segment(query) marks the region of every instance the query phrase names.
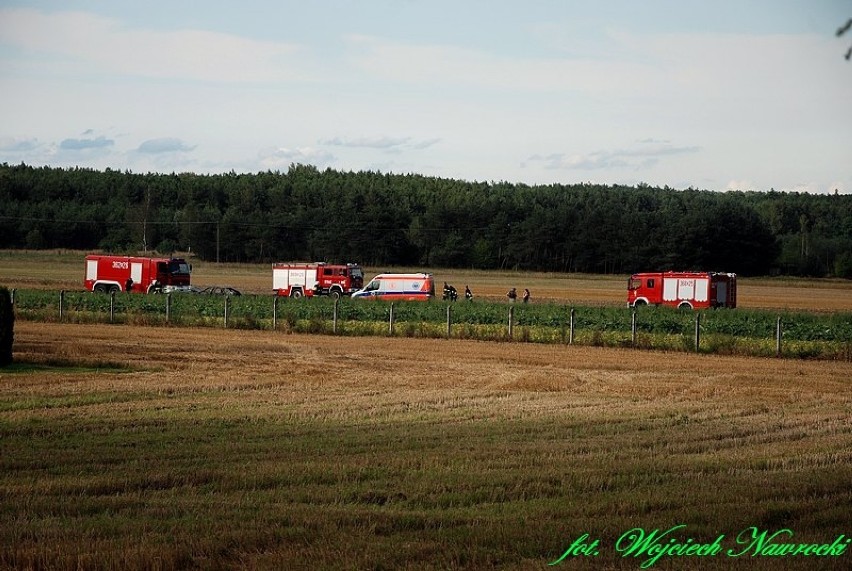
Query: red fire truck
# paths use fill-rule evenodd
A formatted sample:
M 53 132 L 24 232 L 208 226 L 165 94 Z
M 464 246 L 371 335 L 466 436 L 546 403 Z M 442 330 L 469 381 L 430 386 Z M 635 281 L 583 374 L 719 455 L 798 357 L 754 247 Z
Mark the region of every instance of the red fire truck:
M 157 293 L 189 289 L 191 267 L 184 259 L 170 258 L 154 258 L 102 255 L 88 255 L 86 259 L 86 274 L 84 284 L 88 291 L 108 293 L 112 292 L 127 291 L 141 293 Z
M 276 295 L 297 298 L 304 296 L 311 297 L 315 295 L 327 295 L 338 298 L 358 290 L 363 286 L 363 271 L 359 265 L 350 263 L 337 265 L 320 262 L 313 263 L 278 263 L 273 265 L 273 290 Z
M 640 273 L 632 275 L 629 279 L 627 300 L 630 307 L 652 304 L 672 306 L 680 308 L 697 309 L 722 307 L 735 308 L 737 299 L 736 274 L 732 273 L 704 272 L 658 272 L 654 273 Z

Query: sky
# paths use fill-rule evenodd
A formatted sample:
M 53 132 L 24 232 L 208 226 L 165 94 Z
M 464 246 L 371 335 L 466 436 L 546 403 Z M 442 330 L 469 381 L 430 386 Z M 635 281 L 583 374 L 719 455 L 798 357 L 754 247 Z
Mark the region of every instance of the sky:
M 843 57 L 852 45 L 852 30 L 839 38 L 835 32 L 852 17 L 851 0 L 599 0 L 422 0 L 230 1 L 0 0 L 0 163 L 166 173 L 286 172 L 292 163 L 327 169 L 423 175 L 489 183 L 647 185 L 683 189 L 779 191 L 852 194 L 852 62 Z

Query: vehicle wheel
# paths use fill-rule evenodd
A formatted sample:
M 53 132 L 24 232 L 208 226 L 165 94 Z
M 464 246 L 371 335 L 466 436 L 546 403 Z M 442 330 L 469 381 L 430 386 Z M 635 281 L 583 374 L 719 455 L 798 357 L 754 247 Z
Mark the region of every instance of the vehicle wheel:
M 331 298 L 335 300 L 340 299 L 341 295 L 341 291 L 337 289 L 332 289 L 329 294 Z
M 678 309 L 685 310 L 691 310 L 692 308 L 691 304 L 690 304 L 687 302 L 681 302 L 683 303 L 679 304 Z
M 643 300 L 636 300 L 633 305 L 634 309 L 635 308 L 641 307 L 647 305 L 647 303 Z
M 116 285 L 110 285 L 108 289 L 108 293 L 118 293 L 120 290 L 120 288 Z
M 103 284 L 96 284 L 93 289 L 94 293 L 107 293 L 107 289 L 105 285 Z
M 291 293 L 291 297 L 294 298 L 299 298 L 303 297 L 303 293 L 301 289 L 294 289 Z

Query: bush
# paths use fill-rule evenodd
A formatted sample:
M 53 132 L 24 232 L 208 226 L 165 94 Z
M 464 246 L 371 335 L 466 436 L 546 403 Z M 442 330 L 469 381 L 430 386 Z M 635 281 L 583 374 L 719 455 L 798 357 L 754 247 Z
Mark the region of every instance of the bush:
M 4 287 L 0 287 L 0 366 L 5 366 L 12 363 L 12 350 L 14 334 L 14 313 L 11 296 L 9 290 Z

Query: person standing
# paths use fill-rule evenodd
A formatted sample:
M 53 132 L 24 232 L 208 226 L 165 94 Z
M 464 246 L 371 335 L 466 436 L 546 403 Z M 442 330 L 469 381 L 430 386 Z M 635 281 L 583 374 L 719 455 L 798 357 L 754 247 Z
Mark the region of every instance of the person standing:
M 530 292 L 528 288 L 525 288 L 523 294 L 523 303 L 528 303 L 530 299 Z
M 443 293 L 443 300 L 456 301 L 457 299 L 457 291 L 454 286 L 450 285 L 446 282 L 444 282 Z
M 510 303 L 514 303 L 517 297 L 517 295 L 516 288 L 513 287 L 508 291 L 506 295 L 509 300 Z

